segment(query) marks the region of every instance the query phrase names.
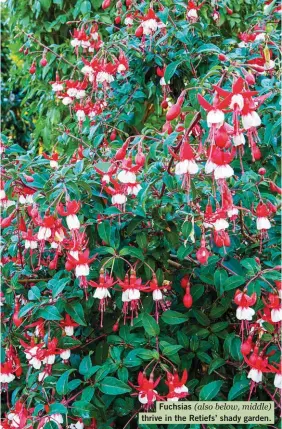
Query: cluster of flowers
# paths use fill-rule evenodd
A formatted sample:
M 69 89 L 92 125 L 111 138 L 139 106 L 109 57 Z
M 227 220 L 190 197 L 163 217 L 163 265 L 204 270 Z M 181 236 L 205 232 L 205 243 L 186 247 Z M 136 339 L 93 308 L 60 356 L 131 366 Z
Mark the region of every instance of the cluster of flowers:
M 234 171 L 231 165 L 232 161 L 237 154 L 240 160 L 243 174 L 242 158 L 244 154 L 245 133 L 247 136 L 253 162 L 261 158 L 261 153 L 258 144 L 259 140 L 257 129 L 261 124 L 261 120 L 257 112 L 258 108 L 270 94 L 258 97 L 256 91 L 250 90 L 249 85 L 255 84 L 254 76 L 248 73 L 244 78 L 240 76 L 235 78 L 231 91 L 227 91 L 219 85 L 212 86 L 214 93 L 212 103 L 208 102 L 202 95 L 198 94 L 199 103 L 207 113 L 207 124 L 209 132 L 205 145 L 201 140 L 203 132 L 200 126 L 197 122 L 188 130 L 179 122 L 174 129 L 178 132 L 178 145 L 174 148 L 169 148 L 172 158 L 176 160 L 175 175 L 182 177 L 182 186 L 187 191 L 188 199 L 191 180 L 202 168 L 201 162 L 204 157 L 206 161 L 204 169 L 206 175 L 211 175 L 218 188 L 222 203 L 216 202 L 215 212 L 210 203 L 206 206 L 203 216 L 203 229 L 212 228 L 213 232 L 213 241 L 219 247 L 230 247 L 230 240 L 227 230 L 229 226 L 228 218 L 234 222 L 242 208 L 233 204 L 233 194 L 228 185 L 227 179 L 234 177 Z M 261 239 L 267 236 L 267 232 L 271 227 L 270 218 L 276 213 L 277 209 L 271 202 L 260 199 L 256 207 L 247 211 L 257 219 L 257 229 L 260 233 Z M 185 89 L 180 95 L 175 104 L 171 105 L 166 114 L 166 122 L 163 128 L 163 132 L 172 132 L 172 121 L 178 121 L 184 119 L 182 108 L 185 98 Z M 197 254 L 197 258 L 200 263 L 205 263 L 209 255 L 205 245 L 205 234 L 203 233 L 201 244 L 201 249 Z M 190 137 L 192 133 L 198 142 L 198 147 L 190 145 Z M 232 125 L 224 121 L 226 113 L 232 113 Z M 281 189 L 273 187 L 273 183 L 269 180 L 269 187 L 273 192 L 281 193 Z M 266 170 L 262 167 L 259 171 L 263 182 Z
M 84 65 L 80 71 L 83 76 L 83 80 L 61 80 L 57 72 L 55 81 L 50 82 L 52 89 L 55 93 L 57 98 L 61 100 L 64 105 L 69 106 L 74 111 L 80 127 L 88 116 L 91 121 L 95 120 L 96 116 L 100 115 L 107 106 L 107 91 L 111 82 L 116 79 L 117 74 L 124 75 L 128 69 L 128 61 L 124 53 L 120 50 L 118 58 L 110 53 L 111 58 L 110 62 L 103 52 L 101 55 L 99 51 L 103 44 L 98 31 L 98 26 L 96 23 L 90 27 L 84 26 L 74 30 L 72 37 L 71 44 L 75 49 L 76 55 L 79 56 L 79 48 L 81 48 L 84 56 L 81 58 Z M 86 59 L 84 55 L 91 54 L 96 51 L 97 52 L 92 59 Z M 96 96 L 93 102 L 93 93 Z M 102 89 L 102 93 L 96 93 Z
M 24 350 L 24 353 L 28 362 L 28 365 L 37 370 L 41 369 L 42 370 L 38 375 L 38 381 L 41 382 L 52 373 L 52 366 L 55 362 L 56 356 L 59 356 L 65 363 L 70 357 L 71 353 L 71 349 L 62 349 L 58 347 L 58 338 L 49 339 L 47 343 L 44 342 L 45 330 L 44 325 L 47 321 L 41 318 L 31 324 L 25 325 L 25 329 L 35 328 L 34 332 L 29 331 L 25 334 L 26 340 L 20 340 L 20 343 Z M 20 377 L 22 374 L 22 366 L 16 350 L 12 345 L 5 352 L 6 358 L 5 362 L 0 365 L 1 371 L 1 377 L 2 389 L 7 389 L 7 385 L 13 381 L 16 377 Z M 80 325 L 74 322 L 68 314 L 67 314 L 64 320 L 63 320 L 58 324 L 62 329 L 62 334 L 65 336 L 73 336 L 75 327 Z M 18 296 L 16 303 L 13 316 L 13 321 L 16 327 L 22 326 L 24 319 L 19 317 L 20 305 L 20 301 Z
M 43 428 L 51 425 L 59 428 L 63 427 L 64 419 L 62 414 L 58 413 L 53 413 L 49 412 L 50 408 L 49 405 L 45 405 L 45 411 L 50 413 L 42 417 L 35 417 L 31 414 L 33 414 L 34 408 L 27 407 L 26 403 L 22 400 L 18 400 L 3 420 L 2 419 L 0 425 L 1 429 L 33 429 L 35 424 L 38 429 L 45 429 Z M 82 419 L 78 419 L 76 423 L 72 423 L 64 427 L 71 429 L 97 429 L 96 419 L 92 419 L 92 422 L 90 426 L 85 426 Z
M 161 401 L 167 400 L 168 401 L 177 401 L 188 396 L 188 389 L 185 384 L 187 382 L 188 376 L 187 372 L 185 369 L 181 377 L 175 371 L 174 373 L 166 372 L 167 378 L 165 382 L 168 387 L 169 391 L 167 395 L 163 396 L 158 394 L 156 389 L 162 377 L 158 377 L 155 381 L 154 378 L 154 374 L 155 373 L 151 372 L 149 377 L 147 378 L 145 373 L 139 372 L 137 380 L 138 384 L 137 386 L 133 385 L 130 381 L 129 383 L 137 392 L 139 402 L 140 402 L 145 410 L 147 410 L 153 406 L 156 400 Z
M 262 298 L 264 303 L 264 308 L 258 311 L 258 317 L 255 322 L 252 320 L 256 313 L 252 306 L 256 303 L 257 297 L 255 292 L 249 296 L 246 291 L 236 290 L 234 301 L 237 306 L 236 315 L 237 319 L 241 321 L 241 328 L 242 342 L 241 351 L 244 357 L 245 362 L 250 368 L 248 376 L 252 381 L 252 389 L 258 383 L 262 382 L 263 373 L 271 373 L 275 374 L 274 381 L 274 386 L 282 390 L 282 369 L 281 364 L 269 363 L 269 359 L 272 353 L 266 354 L 266 347 L 261 345 L 261 336 L 267 331 L 267 324 L 271 325 L 273 338 L 278 335 L 281 330 L 282 312 L 281 302 L 282 296 L 282 281 L 275 281 L 276 287 L 273 292 L 269 293 L 264 291 L 265 297 Z

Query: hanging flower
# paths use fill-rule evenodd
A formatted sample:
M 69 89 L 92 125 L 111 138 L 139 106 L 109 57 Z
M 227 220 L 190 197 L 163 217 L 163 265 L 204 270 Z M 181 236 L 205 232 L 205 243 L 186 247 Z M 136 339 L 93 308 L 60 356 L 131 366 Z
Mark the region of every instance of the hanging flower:
M 76 230 L 80 228 L 80 222 L 76 214 L 80 209 L 81 205 L 79 201 L 73 201 L 67 201 L 66 204 L 66 210 L 64 207 L 62 203 L 59 203 L 56 208 L 58 213 L 62 216 L 66 217 L 66 221 L 69 229 L 72 230 Z
M 130 386 L 131 386 L 139 392 L 138 397 L 139 402 L 143 405 L 145 409 L 150 409 L 156 400 L 161 400 L 162 398 L 161 397 L 155 389 L 159 383 L 161 379 L 161 377 L 157 378 L 156 382 L 155 380 L 154 382 L 153 374 L 150 375 L 149 379 L 147 379 L 145 374 L 141 372 L 139 372 L 137 380 L 138 384 L 139 385 L 135 386 L 129 381 Z
M 167 379 L 166 384 L 167 384 L 169 388 L 169 392 L 166 396 L 167 400 L 170 401 L 178 401 L 179 399 L 187 397 L 188 393 L 188 388 L 184 385 L 187 381 L 188 377 L 187 370 L 184 370 L 181 379 L 177 373 L 173 373 L 167 372 Z
M 238 306 L 237 310 L 236 311 L 236 315 L 237 319 L 250 321 L 255 313 L 255 310 L 250 307 L 255 304 L 257 298 L 256 293 L 254 293 L 250 296 L 238 289 L 235 293 L 234 301 Z

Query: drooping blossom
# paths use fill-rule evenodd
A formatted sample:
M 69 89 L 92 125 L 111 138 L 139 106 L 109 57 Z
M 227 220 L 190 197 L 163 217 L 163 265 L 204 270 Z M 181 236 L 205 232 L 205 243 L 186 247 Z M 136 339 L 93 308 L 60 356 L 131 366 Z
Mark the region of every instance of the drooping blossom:
M 167 401 L 178 401 L 179 399 L 187 397 L 188 393 L 188 388 L 184 385 L 187 381 L 188 377 L 187 370 L 184 370 L 181 378 L 177 373 L 173 373 L 167 372 L 167 379 L 166 383 L 169 389 L 169 393 L 166 395 Z
M 139 372 L 137 380 L 138 384 L 137 386 L 133 385 L 129 380 L 130 387 L 131 386 L 139 392 L 138 395 L 138 399 L 140 403 L 141 403 L 146 410 L 152 407 L 153 405 L 156 400 L 161 400 L 161 397 L 156 390 L 155 390 L 158 385 L 160 381 L 161 377 L 158 377 L 154 382 L 154 378 L 152 373 L 149 378 L 150 379 L 147 379 L 145 374 L 141 372 Z
M 72 230 L 76 230 L 80 228 L 80 222 L 77 216 L 77 214 L 80 209 L 81 205 L 79 201 L 72 200 L 74 201 L 68 201 L 66 202 L 66 206 L 64 207 L 62 203 L 59 203 L 56 208 L 58 213 L 62 216 L 66 217 L 66 221 L 69 229 Z
M 254 314 L 255 314 L 255 309 L 251 308 L 255 303 L 257 298 L 256 293 L 254 293 L 250 296 L 238 289 L 235 293 L 234 301 L 238 306 L 237 310 L 236 311 L 236 316 L 238 320 L 247 321 L 251 321 Z

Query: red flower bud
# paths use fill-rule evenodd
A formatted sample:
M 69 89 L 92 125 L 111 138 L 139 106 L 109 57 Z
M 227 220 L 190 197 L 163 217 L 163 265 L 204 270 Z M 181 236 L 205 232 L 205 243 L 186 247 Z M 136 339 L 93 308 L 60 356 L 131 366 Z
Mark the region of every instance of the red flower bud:
M 141 152 L 141 151 L 137 153 L 135 159 L 135 163 L 139 166 L 141 167 L 144 166 L 146 159 L 146 158 L 143 152 Z
M 266 174 L 266 169 L 265 168 L 261 168 L 258 170 L 258 174 L 259 174 L 263 176 Z
M 251 73 L 247 73 L 245 77 L 246 82 L 250 85 L 254 85 L 256 81 L 255 82 L 255 78 L 253 74 Z
M 254 160 L 256 161 L 260 159 L 261 157 L 261 152 L 259 148 L 257 147 L 259 146 L 254 145 L 252 148 L 252 155 Z
M 163 109 L 167 109 L 168 105 L 168 104 L 167 100 L 163 100 L 161 104 L 161 106 Z
M 140 26 L 136 29 L 135 34 L 135 36 L 138 37 L 142 37 L 143 33 L 143 28 L 144 27 Z
M 193 300 L 191 294 L 187 294 L 187 292 L 184 296 L 183 301 L 184 306 L 187 308 L 191 308 L 192 304 L 193 304 Z
M 113 141 L 116 139 L 116 132 L 114 129 L 110 135 L 110 140 Z
M 226 7 L 227 14 L 232 15 L 233 14 L 233 10 L 232 10 L 228 7 Z
M 223 54 L 219 54 L 218 57 L 219 60 L 222 61 L 228 61 L 228 58 Z
M 30 66 L 29 72 L 30 74 L 34 74 L 36 72 L 36 68 L 35 63 L 32 63 L 31 68 Z
M 181 279 L 180 284 L 183 289 L 186 289 L 189 285 L 190 287 L 189 277 L 190 276 L 186 275 Z
M 113 326 L 112 330 L 113 332 L 117 332 L 119 328 L 119 325 L 117 321 Z
M 200 247 L 196 253 L 196 257 L 199 263 L 202 264 L 206 264 L 207 261 L 210 255 L 209 251 L 204 247 Z
M 44 57 L 40 60 L 40 65 L 43 67 L 45 67 L 48 63 L 47 59 Z
M 165 72 L 165 69 L 163 68 L 157 67 L 156 72 L 159 77 L 163 77 Z
M 180 115 L 181 111 L 180 105 L 176 104 L 170 107 L 166 115 L 166 119 L 167 121 L 171 121 L 175 119 Z
M 162 130 L 163 132 L 167 132 L 170 135 L 173 131 L 173 129 L 170 122 L 168 120 L 163 126 Z
M 273 192 L 277 193 L 281 195 L 282 193 L 282 189 L 276 185 L 272 180 L 270 183 L 270 190 Z
M 102 9 L 104 10 L 110 7 L 111 3 L 111 0 L 104 0 L 102 4 Z
M 121 23 L 121 17 L 119 16 L 118 15 L 115 19 L 115 24 L 118 25 Z
M 215 142 L 218 147 L 223 148 L 226 146 L 226 142 L 227 143 L 229 138 L 224 126 L 221 126 L 217 131 L 216 135 L 215 136 Z

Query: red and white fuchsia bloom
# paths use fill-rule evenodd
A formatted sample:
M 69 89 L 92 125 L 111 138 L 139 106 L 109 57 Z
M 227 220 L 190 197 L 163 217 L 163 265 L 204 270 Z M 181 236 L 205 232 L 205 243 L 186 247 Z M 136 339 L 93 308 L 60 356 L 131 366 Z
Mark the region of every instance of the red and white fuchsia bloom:
M 169 392 L 167 396 L 166 397 L 168 401 L 178 401 L 179 399 L 187 397 L 188 393 L 188 388 L 184 385 L 187 381 L 188 377 L 187 371 L 185 369 L 180 379 L 179 375 L 176 373 L 172 374 L 168 372 L 167 373 L 167 379 L 166 384 L 167 384 L 169 388 Z
M 257 298 L 256 293 L 254 293 L 250 296 L 246 295 L 248 294 L 240 290 L 236 290 L 234 301 L 238 306 L 237 310 L 236 311 L 236 316 L 238 320 L 242 320 L 251 321 L 255 313 L 255 309 L 251 308 L 255 303 Z
M 79 324 L 73 321 L 71 317 L 67 314 L 64 320 L 60 322 L 60 326 L 64 329 L 65 334 L 68 336 L 73 336 L 74 334 L 74 328 L 79 326 Z
M 80 222 L 76 214 L 80 209 L 80 202 L 74 201 L 67 201 L 66 204 L 66 210 L 60 202 L 57 206 L 57 211 L 59 215 L 66 217 L 66 221 L 69 229 L 72 230 L 76 230 L 80 228 Z
M 147 409 L 151 408 L 156 400 L 161 400 L 161 397 L 155 389 L 158 385 L 161 379 L 161 377 L 157 378 L 154 382 L 154 378 L 152 373 L 149 378 L 150 379 L 147 379 L 145 374 L 141 372 L 139 372 L 137 380 L 138 384 L 138 386 L 134 386 L 130 381 L 129 383 L 130 385 L 139 392 L 138 395 L 138 399 L 145 409 Z
M 257 207 L 256 212 L 257 219 L 256 224 L 257 224 L 257 228 L 259 231 L 263 230 L 267 230 L 271 228 L 271 224 L 268 218 L 270 214 L 270 212 L 269 207 L 265 204 L 261 202 L 260 202 Z
M 271 309 L 271 321 L 275 323 L 281 322 L 282 320 L 282 309 L 280 297 L 278 295 L 271 293 L 269 293 L 267 299 L 268 297 L 268 302 L 267 302 L 264 300 L 265 305 L 270 309 Z

